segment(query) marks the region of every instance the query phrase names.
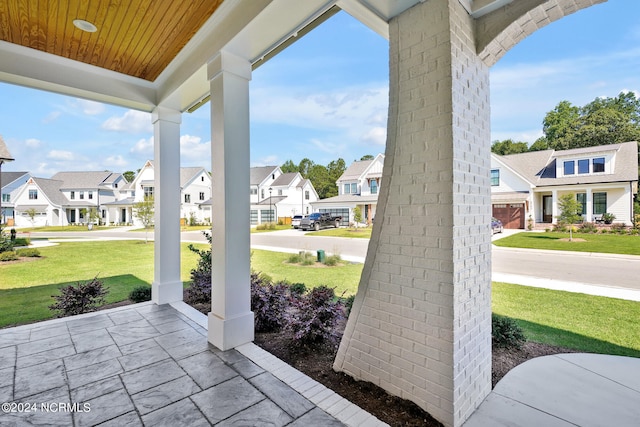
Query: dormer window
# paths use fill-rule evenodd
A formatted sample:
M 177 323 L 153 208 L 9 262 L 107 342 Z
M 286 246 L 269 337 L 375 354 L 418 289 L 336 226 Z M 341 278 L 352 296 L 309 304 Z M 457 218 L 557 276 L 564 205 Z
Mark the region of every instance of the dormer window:
M 578 160 L 578 173 L 581 174 L 588 174 L 589 172 L 589 160 L 587 159 L 580 159 L 582 160 Z
M 575 174 L 575 162 L 573 161 L 565 161 L 564 164 L 564 175 L 571 175 Z
M 594 158 L 592 162 L 593 166 L 593 173 L 600 173 L 605 172 L 605 161 L 604 157 L 599 157 L 601 158 Z

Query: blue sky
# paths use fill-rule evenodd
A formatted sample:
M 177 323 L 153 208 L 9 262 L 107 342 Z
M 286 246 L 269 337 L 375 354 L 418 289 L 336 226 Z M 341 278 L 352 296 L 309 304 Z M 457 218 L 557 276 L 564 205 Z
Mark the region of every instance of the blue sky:
M 289 159 L 297 163 L 305 157 L 323 165 L 342 156 L 348 164 L 364 155 L 384 152 L 388 98 L 388 42 L 344 13 L 340 13 L 254 72 L 251 85 L 251 166 L 279 165 Z M 599 96 L 613 97 L 622 91 L 640 91 L 640 3 L 636 0 L 610 0 L 562 19 L 538 31 L 508 52 L 491 70 L 492 140 L 509 138 L 530 142 L 541 136 L 542 118 L 562 100 L 567 100 L 576 105 L 584 105 Z M 91 170 L 135 171 L 153 156 L 150 114 L 0 83 L 0 132 L 16 160 L 3 166 L 4 171 L 29 171 L 39 177 L 49 177 L 58 171 Z M 210 167 L 209 104 L 190 114 L 185 112 L 181 129 L 182 165 Z

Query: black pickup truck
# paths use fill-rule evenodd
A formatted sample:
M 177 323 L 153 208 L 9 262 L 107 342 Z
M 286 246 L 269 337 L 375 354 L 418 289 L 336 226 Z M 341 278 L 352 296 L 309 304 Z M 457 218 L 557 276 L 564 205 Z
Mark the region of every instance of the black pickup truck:
M 327 213 L 313 213 L 305 217 L 301 220 L 299 225 L 300 229 L 305 230 L 310 230 L 312 229 L 316 231 L 320 230 L 321 228 L 332 227 L 338 228 L 343 217 L 337 216 L 332 216 Z

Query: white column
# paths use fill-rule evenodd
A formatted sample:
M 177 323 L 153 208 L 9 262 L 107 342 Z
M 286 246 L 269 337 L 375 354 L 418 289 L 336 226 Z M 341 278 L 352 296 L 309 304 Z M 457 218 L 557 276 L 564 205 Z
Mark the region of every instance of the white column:
M 250 205 L 247 191 L 250 187 L 249 172 L 249 83 L 251 76 L 251 66 L 247 60 L 222 51 L 208 65 L 208 77 L 210 81 L 211 101 L 212 151 L 212 221 L 213 225 L 212 256 L 212 305 L 208 320 L 208 341 L 220 349 L 226 350 L 254 340 L 254 319 L 250 307 L 250 251 L 249 216 Z
M 182 282 L 180 276 L 180 229 L 179 220 L 180 198 L 180 134 L 181 112 L 157 106 L 153 113 L 152 119 L 154 127 L 154 203 L 155 216 L 154 221 L 154 280 L 152 288 L 152 300 L 157 304 L 163 304 L 182 300 L 183 296 Z
M 559 214 L 558 209 L 558 194 L 557 190 L 553 190 L 552 193 L 552 223 L 555 224 L 557 223 L 557 218 Z
M 75 220 L 74 224 L 76 224 L 80 223 L 80 213 L 79 208 L 75 208 Z
M 586 191 L 586 216 L 585 221 L 589 222 L 593 222 L 593 202 L 592 204 L 593 196 L 593 192 L 591 188 L 587 188 Z

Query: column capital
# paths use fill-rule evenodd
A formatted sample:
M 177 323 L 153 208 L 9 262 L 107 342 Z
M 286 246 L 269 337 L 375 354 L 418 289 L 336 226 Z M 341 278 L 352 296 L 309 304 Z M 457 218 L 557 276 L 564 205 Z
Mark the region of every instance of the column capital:
M 152 123 L 154 124 L 160 120 L 165 121 L 171 122 L 177 124 L 181 124 L 182 117 L 182 113 L 177 110 L 161 106 L 157 106 L 152 112 Z
M 219 51 L 217 55 L 207 64 L 207 76 L 210 81 L 214 79 L 222 73 L 224 72 L 228 72 L 244 79 L 251 80 L 251 64 L 248 59 L 236 55 L 225 51 Z

